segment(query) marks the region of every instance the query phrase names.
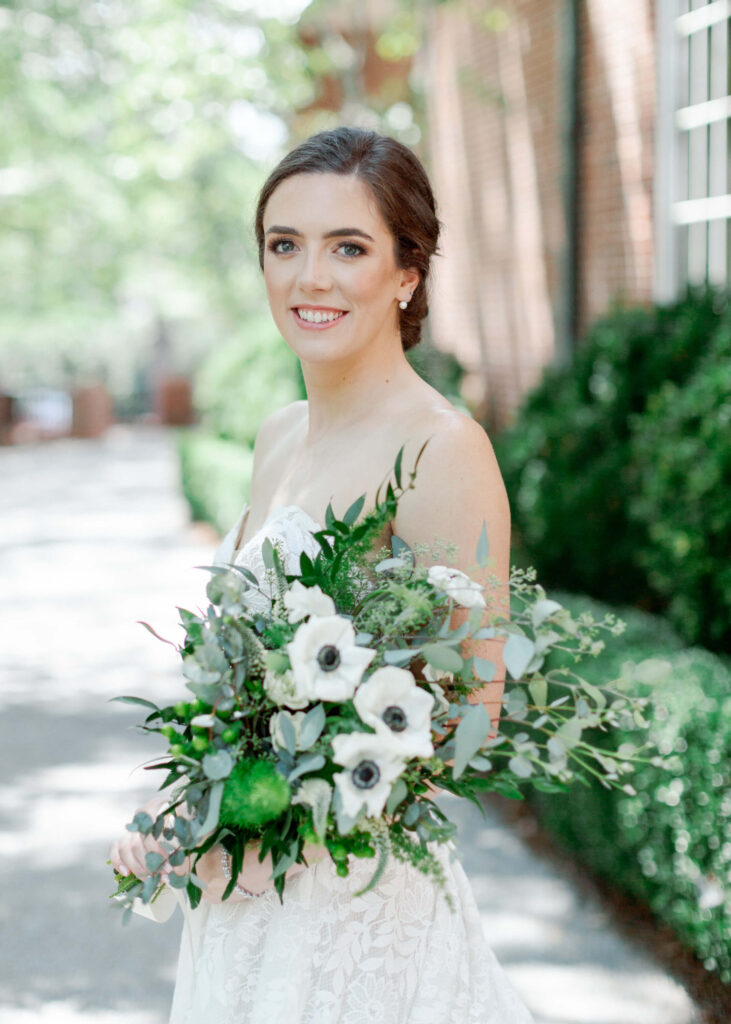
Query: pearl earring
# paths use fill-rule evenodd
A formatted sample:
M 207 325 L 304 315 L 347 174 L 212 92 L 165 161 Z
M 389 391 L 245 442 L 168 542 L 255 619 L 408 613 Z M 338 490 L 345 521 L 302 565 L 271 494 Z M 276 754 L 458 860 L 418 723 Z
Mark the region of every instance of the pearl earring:
M 399 302 L 399 306 L 402 310 L 406 309 L 408 305 L 408 301 L 406 300 L 402 300 Z

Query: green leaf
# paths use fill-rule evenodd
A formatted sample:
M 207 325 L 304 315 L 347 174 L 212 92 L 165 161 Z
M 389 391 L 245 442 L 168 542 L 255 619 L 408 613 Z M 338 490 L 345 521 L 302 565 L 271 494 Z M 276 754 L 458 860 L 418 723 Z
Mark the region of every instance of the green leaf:
M 145 699 L 133 696 L 119 696 L 110 699 L 110 702 L 118 702 L 133 705 L 137 705 L 149 708 L 157 712 L 162 711 L 159 707 L 153 703 Z
M 325 524 L 328 529 L 332 529 L 336 521 L 333 508 L 331 503 L 329 502 L 326 509 L 325 518 Z
M 325 765 L 326 761 L 325 757 L 321 754 L 310 754 L 300 760 L 287 777 L 290 783 L 295 779 L 308 772 L 316 771 Z
M 461 671 L 463 664 L 463 659 L 456 651 L 449 647 L 436 644 L 427 644 L 422 649 L 422 653 L 427 662 L 435 668 L 445 671 L 456 672 Z
M 398 665 L 408 664 L 414 656 L 415 652 L 407 648 L 388 649 L 383 656 L 385 664 Z
M 401 472 L 402 460 L 405 446 L 403 444 L 397 455 L 394 467 L 394 474 L 397 486 L 400 490 L 402 486 L 401 479 Z
M 482 526 L 478 541 L 477 547 L 476 558 L 479 565 L 484 568 L 487 566 L 489 558 L 489 544 L 486 526 L 486 522 L 483 518 Z
M 173 642 L 159 635 L 152 626 L 151 626 L 146 622 L 137 619 L 138 624 L 142 625 L 149 633 L 151 633 L 154 637 L 162 642 L 171 646 L 177 650 L 177 645 Z
M 482 681 L 489 682 L 493 680 L 496 668 L 495 664 L 491 661 L 475 656 L 473 658 L 473 666 L 475 675 Z
M 357 519 L 364 505 L 367 494 L 363 494 L 350 505 L 343 517 L 343 521 L 348 525 L 353 525 Z
M 234 766 L 234 760 L 227 750 L 217 750 L 217 751 L 205 754 L 202 760 L 202 765 L 203 771 L 207 778 L 216 781 L 227 778 Z
M 261 554 L 266 568 L 271 569 L 275 569 L 274 550 L 272 542 L 270 538 L 266 537 L 263 542 L 261 548 Z
M 309 710 L 302 721 L 300 729 L 300 749 L 304 751 L 310 749 L 319 738 L 325 725 L 326 719 L 325 711 L 322 704 L 318 704 Z
M 188 682 L 186 685 L 189 690 L 204 703 L 211 704 L 215 704 L 219 699 L 221 695 L 221 687 L 220 683 L 206 683 Z
M 471 758 L 476 754 L 483 744 L 491 728 L 490 718 L 483 704 L 479 703 L 471 706 L 459 723 L 455 735 L 455 752 L 452 776 L 455 780 L 460 777 Z
M 548 690 L 547 680 L 542 676 L 535 676 L 528 682 L 528 687 L 533 703 L 539 707 L 545 707 L 547 702 Z
M 294 726 L 291 719 L 288 714 L 280 712 L 278 716 L 278 722 L 285 744 L 286 749 L 291 756 L 295 756 L 297 744 Z
M 172 888 L 179 889 L 183 889 L 188 885 L 189 877 L 187 874 L 183 875 L 171 872 L 168 879 L 168 883 Z
M 279 859 L 275 863 L 271 878 L 274 879 L 280 876 L 290 867 L 295 863 L 299 850 L 299 839 L 294 839 L 290 845 L 288 851 Z
M 164 858 L 161 854 L 154 852 L 147 852 L 145 859 L 145 863 L 149 871 L 153 873 L 157 872 L 164 862 Z
M 546 618 L 562 608 L 562 605 L 555 601 L 547 598 L 538 600 L 531 608 L 531 616 L 534 629 L 542 624 Z
M 224 789 L 224 783 L 218 780 L 211 789 L 209 800 L 208 811 L 205 820 L 196 828 L 196 837 L 197 841 L 209 834 L 218 824 L 220 810 Z
M 385 810 L 387 814 L 393 814 L 396 808 L 408 794 L 408 789 L 403 779 L 398 778 L 394 784 L 385 806 Z
M 521 679 L 535 652 L 534 644 L 530 639 L 520 634 L 510 633 L 503 647 L 503 659 L 507 670 L 515 680 Z

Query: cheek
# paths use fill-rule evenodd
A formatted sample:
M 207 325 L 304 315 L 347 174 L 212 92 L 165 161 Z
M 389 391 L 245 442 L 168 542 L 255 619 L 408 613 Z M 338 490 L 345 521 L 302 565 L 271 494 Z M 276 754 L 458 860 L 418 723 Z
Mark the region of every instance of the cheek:
M 350 290 L 353 297 L 363 301 L 385 300 L 386 296 L 390 301 L 390 277 L 380 268 L 374 266 L 360 268 L 360 272 L 353 274 L 350 284 Z

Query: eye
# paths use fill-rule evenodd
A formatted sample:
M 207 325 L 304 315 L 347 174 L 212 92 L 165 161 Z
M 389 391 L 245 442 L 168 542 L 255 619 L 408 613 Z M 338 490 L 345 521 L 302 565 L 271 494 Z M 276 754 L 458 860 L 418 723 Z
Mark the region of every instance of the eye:
M 268 247 L 269 251 L 276 253 L 289 253 L 293 251 L 294 243 L 291 239 L 282 238 L 284 239 L 275 239 L 270 242 Z M 291 246 L 292 248 L 280 248 L 283 246 Z
M 343 254 L 348 257 L 355 257 L 363 254 L 367 251 L 360 245 L 355 243 L 345 242 L 339 245 L 338 248 L 342 250 L 351 250 L 349 251 L 344 251 Z

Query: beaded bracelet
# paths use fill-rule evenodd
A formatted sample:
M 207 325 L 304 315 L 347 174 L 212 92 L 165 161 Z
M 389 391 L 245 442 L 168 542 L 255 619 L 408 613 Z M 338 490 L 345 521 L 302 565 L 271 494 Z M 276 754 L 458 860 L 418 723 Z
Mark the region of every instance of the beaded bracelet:
M 223 844 L 221 847 L 221 863 L 224 876 L 227 882 L 230 882 L 232 876 L 231 869 L 230 858 Z M 233 890 L 234 893 L 245 898 L 250 899 L 256 898 L 263 893 L 253 893 L 239 885 L 237 882 Z

